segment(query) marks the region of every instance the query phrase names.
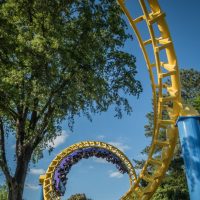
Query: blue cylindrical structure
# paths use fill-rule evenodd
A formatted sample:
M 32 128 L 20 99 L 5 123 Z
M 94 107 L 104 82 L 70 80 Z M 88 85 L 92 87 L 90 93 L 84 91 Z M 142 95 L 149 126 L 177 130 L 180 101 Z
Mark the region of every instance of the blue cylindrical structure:
M 40 187 L 41 185 L 40 192 L 41 190 L 40 195 L 40 200 L 41 200 L 45 199 L 43 197 L 43 186 L 41 184 Z
M 196 200 L 200 199 L 200 116 L 188 116 L 186 117 L 179 117 L 177 123 L 179 131 L 180 140 L 182 148 L 183 157 L 184 159 L 186 172 L 187 180 L 190 196 L 190 200 Z

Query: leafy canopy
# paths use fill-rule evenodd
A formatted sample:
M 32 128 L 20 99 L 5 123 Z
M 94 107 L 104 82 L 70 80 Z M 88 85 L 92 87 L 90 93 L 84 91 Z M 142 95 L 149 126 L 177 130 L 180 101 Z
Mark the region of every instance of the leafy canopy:
M 85 194 L 74 194 L 76 195 L 72 195 L 68 200 L 91 200 L 93 199 L 88 199 Z
M 110 105 L 115 104 L 115 108 L 117 116 L 121 117 L 122 107 L 128 113 L 132 110 L 124 94 L 128 94 L 138 96 L 142 90 L 140 82 L 135 79 L 136 72 L 135 61 L 135 57 L 127 53 L 122 50 L 126 40 L 133 39 L 130 35 L 126 33 L 127 26 L 122 16 L 122 12 L 117 4 L 115 0 L 81 0 L 66 1 L 62 0 L 56 1 L 24 0 L 7 0 L 0 2 L 0 66 L 0 90 L 1 94 L 0 101 L 0 110 L 1 120 L 7 130 L 15 134 L 17 141 L 16 149 L 19 154 L 22 147 L 29 145 L 30 149 L 35 149 L 39 144 L 40 149 L 45 148 L 48 141 L 53 139 L 60 128 L 59 126 L 62 120 L 67 118 L 72 124 L 74 115 L 83 113 L 90 118 L 90 113 L 95 113 L 106 111 Z

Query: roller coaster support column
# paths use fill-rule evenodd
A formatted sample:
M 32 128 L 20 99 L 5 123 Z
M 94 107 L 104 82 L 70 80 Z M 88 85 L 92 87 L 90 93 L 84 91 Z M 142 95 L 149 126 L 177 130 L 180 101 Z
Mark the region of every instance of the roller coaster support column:
M 44 200 L 43 197 L 43 187 L 44 186 L 40 185 L 41 189 L 40 196 L 40 200 Z
M 45 175 L 40 175 L 39 179 L 41 190 L 40 196 L 40 200 L 44 200 L 43 191 L 43 184 L 45 177 Z
M 189 190 L 190 198 L 191 200 L 195 200 L 200 199 L 200 116 L 196 112 L 196 116 L 183 116 L 179 117 L 177 123 L 179 131 L 180 140 L 182 148 L 183 156 L 185 165 L 187 180 Z

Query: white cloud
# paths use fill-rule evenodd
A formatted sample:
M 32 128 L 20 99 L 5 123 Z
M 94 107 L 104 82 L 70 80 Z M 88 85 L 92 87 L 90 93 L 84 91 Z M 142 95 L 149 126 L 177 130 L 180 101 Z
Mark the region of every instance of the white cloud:
M 39 190 L 41 186 L 33 184 L 26 184 L 26 186 L 28 189 L 35 190 Z
M 37 169 L 31 168 L 30 171 L 31 174 L 36 175 L 40 175 L 45 173 L 45 170 L 43 169 Z
M 124 144 L 120 142 L 112 142 L 112 141 L 108 143 L 118 148 L 119 149 L 123 152 L 125 152 L 125 151 L 130 149 L 130 146 Z
M 60 145 L 64 143 L 69 136 L 69 135 L 64 129 L 61 134 L 62 135 L 57 136 L 54 140 L 54 141 L 48 143 L 48 146 L 51 146 L 55 148 Z
M 118 178 L 118 179 L 123 177 L 123 174 L 119 173 L 121 172 L 115 171 L 116 172 L 110 171 L 109 173 L 109 177 L 112 178 Z

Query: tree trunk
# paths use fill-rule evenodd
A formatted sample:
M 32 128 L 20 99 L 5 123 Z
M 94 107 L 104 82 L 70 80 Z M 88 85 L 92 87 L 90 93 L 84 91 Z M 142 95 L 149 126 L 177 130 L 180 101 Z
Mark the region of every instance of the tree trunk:
M 13 177 L 11 182 L 9 183 L 8 184 L 8 192 L 9 190 L 8 200 L 22 200 L 24 188 L 25 181 L 28 168 L 29 163 L 31 158 L 31 152 L 29 148 L 28 150 L 24 151 L 25 153 L 19 157 L 17 159 L 17 165 L 14 177 Z
M 24 188 L 20 187 L 20 184 L 13 180 L 11 184 L 10 182 L 8 185 L 8 200 L 22 200 L 23 193 L 23 189 Z

